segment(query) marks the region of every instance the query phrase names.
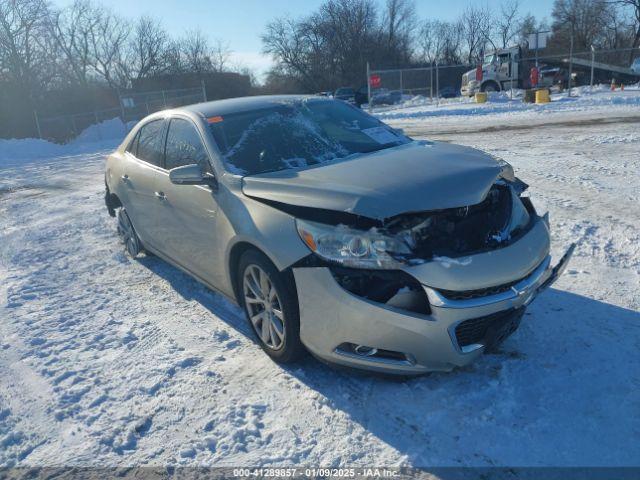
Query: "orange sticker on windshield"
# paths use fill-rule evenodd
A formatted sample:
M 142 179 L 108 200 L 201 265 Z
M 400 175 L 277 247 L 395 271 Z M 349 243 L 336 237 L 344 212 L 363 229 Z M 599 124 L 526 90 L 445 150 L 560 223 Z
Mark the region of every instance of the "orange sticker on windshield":
M 215 116 L 207 119 L 209 124 L 214 123 L 218 123 L 223 121 L 223 117 L 221 116 Z

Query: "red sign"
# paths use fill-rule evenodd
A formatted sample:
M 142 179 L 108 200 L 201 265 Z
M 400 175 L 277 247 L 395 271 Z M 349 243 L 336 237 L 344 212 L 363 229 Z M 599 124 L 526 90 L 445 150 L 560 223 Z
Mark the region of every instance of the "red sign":
M 530 73 L 530 82 L 532 87 L 534 88 L 537 86 L 539 79 L 539 73 L 538 68 L 534 67 L 531 68 Z
M 370 87 L 373 88 L 379 88 L 381 85 L 381 80 L 380 76 L 376 74 L 372 74 L 369 79 Z
M 476 69 L 476 81 L 481 82 L 483 78 L 483 73 L 482 66 L 480 65 L 478 65 Z

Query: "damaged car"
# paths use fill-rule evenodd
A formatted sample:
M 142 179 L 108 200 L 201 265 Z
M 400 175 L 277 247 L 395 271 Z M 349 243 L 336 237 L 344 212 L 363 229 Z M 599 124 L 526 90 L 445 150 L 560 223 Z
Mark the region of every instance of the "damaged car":
M 118 218 L 118 231 L 131 257 L 147 250 L 241 305 L 265 353 L 278 362 L 293 362 L 306 351 L 325 362 L 381 372 L 406 375 L 449 370 L 467 364 L 515 332 L 529 303 L 563 273 L 574 246 L 553 266 L 550 257 L 549 216 L 539 216 L 526 192 L 527 185 L 516 177 L 510 165 L 478 150 L 446 143 L 414 140 L 349 104 L 328 98 L 299 96 L 268 96 L 222 100 L 154 113 L 140 122 L 106 162 L 106 204 L 110 214 Z

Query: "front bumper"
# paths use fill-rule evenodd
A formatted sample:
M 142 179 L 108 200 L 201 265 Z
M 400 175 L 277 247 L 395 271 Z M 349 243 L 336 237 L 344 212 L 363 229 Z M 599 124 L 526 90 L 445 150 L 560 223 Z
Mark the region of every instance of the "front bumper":
M 410 375 L 433 371 L 447 371 L 470 363 L 482 353 L 489 344 L 483 341 L 477 343 L 461 346 L 456 337 L 456 328 L 463 322 L 475 319 L 484 321 L 497 315 L 502 318 L 501 329 L 495 335 L 508 335 L 516 328 L 525 306 L 559 277 L 566 267 L 574 249 L 573 244 L 555 267 L 551 267 L 551 259 L 548 255 L 531 271 L 507 290 L 494 294 L 466 299 L 451 300 L 435 288 L 423 285 L 431 307 L 431 314 L 420 314 L 369 300 L 346 291 L 335 280 L 328 267 L 294 268 L 301 316 L 300 333 L 302 341 L 312 354 L 329 363 L 393 374 Z M 400 353 L 392 357 L 364 355 L 342 348 L 346 344 L 370 347 L 378 351 Z
M 477 80 L 473 80 L 471 81 L 470 81 L 466 84 L 461 86 L 461 92 L 462 96 L 472 96 L 476 93 L 480 91 L 480 84 Z

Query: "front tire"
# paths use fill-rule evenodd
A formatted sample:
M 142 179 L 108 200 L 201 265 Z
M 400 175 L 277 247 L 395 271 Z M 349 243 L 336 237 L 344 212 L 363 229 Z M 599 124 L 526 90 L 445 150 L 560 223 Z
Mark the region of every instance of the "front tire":
M 279 363 L 290 363 L 299 359 L 304 352 L 304 348 L 300 340 L 299 313 L 297 297 L 293 281 L 280 272 L 266 256 L 256 250 L 249 250 L 243 254 L 239 261 L 237 282 L 239 295 L 239 300 L 263 350 L 274 360 Z
M 490 93 L 491 92 L 498 92 L 499 90 L 498 86 L 494 83 L 492 82 L 488 82 L 488 83 L 482 86 L 481 91 L 484 92 Z

